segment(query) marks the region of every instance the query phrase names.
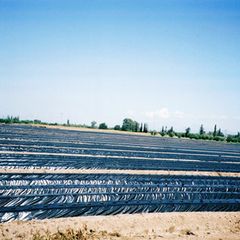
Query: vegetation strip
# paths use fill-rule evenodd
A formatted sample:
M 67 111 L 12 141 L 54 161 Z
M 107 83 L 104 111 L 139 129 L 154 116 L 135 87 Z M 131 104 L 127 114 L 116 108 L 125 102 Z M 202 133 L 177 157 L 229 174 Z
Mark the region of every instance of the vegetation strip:
M 159 132 L 155 130 L 148 130 L 148 123 L 141 123 L 141 124 L 136 121 L 129 118 L 124 118 L 121 126 L 117 125 L 110 129 L 113 132 L 117 130 L 118 133 L 122 131 L 123 132 L 135 133 L 140 134 L 144 133 L 145 134 L 149 133 L 154 136 L 158 135 L 163 137 L 165 136 L 172 137 L 185 138 L 206 140 L 223 141 L 227 142 L 240 143 L 240 132 L 234 135 L 229 134 L 225 136 L 221 129 L 217 127 L 216 123 L 214 126 L 213 131 L 206 132 L 202 124 L 198 133 L 191 133 L 191 128 L 187 127 L 184 132 L 178 132 L 174 131 L 173 126 L 168 130 L 166 126 L 162 126 L 162 130 Z M 0 118 L 0 123 L 7 124 L 27 124 L 40 126 L 47 127 L 53 127 L 68 128 L 72 127 L 76 128 L 75 130 L 80 127 L 81 128 L 89 130 L 89 129 L 94 130 L 98 129 L 103 130 L 108 130 L 109 128 L 105 122 L 101 123 L 97 127 L 97 122 L 93 121 L 90 126 L 85 124 L 81 125 L 81 124 L 76 125 L 70 124 L 70 120 L 67 120 L 67 124 L 63 124 L 42 122 L 42 121 L 37 119 L 33 120 L 20 120 L 19 117 L 8 116 L 7 118 Z

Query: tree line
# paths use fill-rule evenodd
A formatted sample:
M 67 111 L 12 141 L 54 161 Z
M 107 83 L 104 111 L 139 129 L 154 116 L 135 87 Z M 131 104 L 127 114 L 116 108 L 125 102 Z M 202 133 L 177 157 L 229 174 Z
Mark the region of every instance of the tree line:
M 176 132 L 173 127 L 167 128 L 167 126 L 162 126 L 161 131 L 149 130 L 147 123 L 140 123 L 130 118 L 123 119 L 122 125 L 115 125 L 114 128 L 109 128 L 105 122 L 101 122 L 98 126 L 96 121 L 92 121 L 90 126 L 88 125 L 75 124 L 71 124 L 68 119 L 66 124 L 51 123 L 43 122 L 37 119 L 33 120 L 20 120 L 18 117 L 9 116 L 5 118 L 0 118 L 0 123 L 10 124 L 15 123 L 33 124 L 52 125 L 61 125 L 68 126 L 81 127 L 97 129 L 109 129 L 121 131 L 134 132 L 150 133 L 152 135 L 158 135 L 164 137 L 171 137 L 184 138 L 208 140 L 223 141 L 229 142 L 240 143 L 240 132 L 234 135 L 229 134 L 225 136 L 220 127 L 219 129 L 215 123 L 213 130 L 208 132 L 205 130 L 203 125 L 200 126 L 198 133 L 192 133 L 190 127 L 186 128 L 184 132 Z
M 99 124 L 99 126 L 97 126 L 97 122 L 96 121 L 92 121 L 91 124 L 91 128 L 106 129 L 111 129 L 120 131 L 137 132 L 143 132 L 147 133 L 149 132 L 148 127 L 149 126 L 145 123 L 141 123 L 140 125 L 137 121 L 135 121 L 129 118 L 125 118 L 123 121 L 122 125 L 116 125 L 112 128 L 108 128 L 107 124 L 104 122 Z

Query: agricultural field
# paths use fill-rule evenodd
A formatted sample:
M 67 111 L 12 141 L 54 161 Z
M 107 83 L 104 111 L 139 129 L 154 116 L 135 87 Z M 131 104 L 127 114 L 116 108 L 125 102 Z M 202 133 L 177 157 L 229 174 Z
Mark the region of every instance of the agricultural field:
M 123 213 L 176 212 L 199 211 L 240 211 L 240 145 L 214 142 L 132 135 L 97 132 L 75 131 L 23 125 L 0 125 L 0 223 L 15 220 L 46 219 L 51 218 L 96 215 L 111 215 Z

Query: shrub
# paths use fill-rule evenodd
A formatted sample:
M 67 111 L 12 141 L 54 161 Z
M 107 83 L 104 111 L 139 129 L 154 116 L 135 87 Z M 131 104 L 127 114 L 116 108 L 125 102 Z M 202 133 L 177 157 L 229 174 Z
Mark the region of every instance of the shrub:
M 115 125 L 114 130 L 121 130 L 121 126 L 119 125 Z
M 106 123 L 102 123 L 99 125 L 99 129 L 108 129 L 108 125 L 107 127 Z
M 228 135 L 226 139 L 227 142 L 231 142 L 235 143 L 240 142 L 240 138 L 236 137 L 238 136 Z
M 199 134 L 196 134 L 190 133 L 188 137 L 191 139 L 199 139 L 200 135 L 199 137 Z
M 174 132 L 171 132 L 167 134 L 171 137 L 174 137 L 175 136 Z
M 35 119 L 34 118 L 34 122 L 33 120 L 34 124 L 41 124 L 41 120 Z
M 179 138 L 183 137 L 181 136 L 183 135 L 184 137 L 184 134 L 182 133 L 177 133 L 176 131 L 175 135 Z
M 150 132 L 152 136 L 153 134 L 153 136 L 157 135 L 157 132 L 154 130 Z

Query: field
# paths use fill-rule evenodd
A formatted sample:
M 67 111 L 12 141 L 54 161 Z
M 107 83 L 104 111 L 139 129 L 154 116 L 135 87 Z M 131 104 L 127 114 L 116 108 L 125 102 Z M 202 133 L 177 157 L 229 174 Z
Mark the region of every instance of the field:
M 96 215 L 110 215 L 122 213 L 127 213 L 205 211 L 240 211 L 240 145 L 164 138 L 97 132 L 75 131 L 18 125 L 0 125 L 0 221 L 5 222 L 16 220 L 45 219 L 60 217 L 66 217 Z

